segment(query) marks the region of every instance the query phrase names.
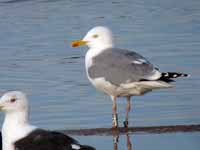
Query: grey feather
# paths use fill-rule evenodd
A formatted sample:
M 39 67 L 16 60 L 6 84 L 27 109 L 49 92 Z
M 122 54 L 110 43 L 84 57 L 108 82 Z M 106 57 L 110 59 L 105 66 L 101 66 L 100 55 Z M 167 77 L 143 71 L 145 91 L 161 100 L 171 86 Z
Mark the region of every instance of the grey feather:
M 114 84 L 118 85 L 122 83 L 126 83 L 139 81 L 143 79 L 147 79 L 155 73 L 155 69 L 154 67 L 147 59 L 135 52 L 127 50 L 114 48 L 110 48 L 105 50 L 98 55 L 94 57 L 92 61 L 92 65 L 88 69 L 88 73 L 90 77 L 94 79 L 94 78 L 103 77 L 108 81 Z

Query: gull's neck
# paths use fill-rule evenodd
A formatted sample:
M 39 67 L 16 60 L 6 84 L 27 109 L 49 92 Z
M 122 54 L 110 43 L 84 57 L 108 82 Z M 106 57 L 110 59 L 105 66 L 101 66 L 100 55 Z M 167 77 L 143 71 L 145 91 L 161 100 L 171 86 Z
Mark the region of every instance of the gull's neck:
M 101 50 L 107 49 L 113 47 L 114 47 L 113 41 L 112 38 L 110 38 L 106 40 L 92 41 L 91 41 L 87 44 L 90 49 L 95 49 L 98 50 L 96 49 Z
M 14 143 L 18 140 L 26 136 L 27 135 L 37 127 L 35 127 L 29 124 L 28 119 L 28 111 L 19 111 L 17 112 L 7 112 L 5 116 L 4 122 L 2 128 L 2 134 L 3 150 L 14 150 Z
M 113 43 L 106 44 L 98 43 L 100 44 L 95 44 L 95 47 L 94 45 L 91 47 L 89 49 L 87 53 L 90 57 L 91 58 L 97 55 L 103 51 L 108 50 L 106 49 L 113 48 L 114 47 Z
M 96 56 L 102 52 L 110 48 L 113 48 L 113 44 L 109 44 L 111 45 L 102 45 L 98 47 L 92 47 L 88 50 L 86 54 L 85 61 L 86 71 L 92 64 L 92 58 Z
M 102 51 L 103 50 L 114 47 L 113 43 L 109 42 L 111 43 L 96 43 L 89 48 L 92 49 L 96 49 L 97 51 L 97 49 Z

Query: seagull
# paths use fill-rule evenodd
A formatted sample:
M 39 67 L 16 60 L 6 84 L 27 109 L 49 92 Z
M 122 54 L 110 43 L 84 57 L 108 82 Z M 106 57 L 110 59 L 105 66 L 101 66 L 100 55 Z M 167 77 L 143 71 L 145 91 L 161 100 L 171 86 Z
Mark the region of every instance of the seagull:
M 127 97 L 126 117 L 124 122 L 124 126 L 128 128 L 128 115 L 130 111 L 131 107 L 131 96 L 136 96 L 143 95 L 148 92 L 152 91 L 153 89 L 170 88 L 174 86 L 171 83 L 173 78 L 189 76 L 187 74 L 172 72 L 163 73 L 161 72 L 143 56 L 133 51 L 117 48 L 114 46 L 112 33 L 110 29 L 106 27 L 102 26 L 98 26 L 91 29 L 85 36 L 82 40 L 76 40 L 71 43 L 72 47 L 76 47 L 84 45 L 88 45 L 89 49 L 86 54 L 85 59 L 85 63 L 87 76 L 89 80 L 96 89 L 103 92 L 111 97 L 112 101 L 112 127 L 114 128 L 118 127 L 117 105 L 116 102 L 117 97 Z
M 95 148 L 89 146 L 81 145 L 74 139 L 71 137 L 64 134 L 58 132 L 41 129 L 37 127 L 30 124 L 28 119 L 29 115 L 28 101 L 25 94 L 20 91 L 12 91 L 5 93 L 0 99 L 0 111 L 4 112 L 5 116 L 2 128 L 2 150 L 95 150 Z

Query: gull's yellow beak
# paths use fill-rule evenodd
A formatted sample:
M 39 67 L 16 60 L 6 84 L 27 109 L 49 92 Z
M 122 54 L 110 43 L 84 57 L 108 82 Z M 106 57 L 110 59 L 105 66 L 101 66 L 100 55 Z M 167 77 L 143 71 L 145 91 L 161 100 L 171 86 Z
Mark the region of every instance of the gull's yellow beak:
M 71 44 L 72 47 L 78 47 L 84 45 L 88 44 L 87 43 L 87 41 L 79 40 L 74 40 L 76 41 L 72 41 Z

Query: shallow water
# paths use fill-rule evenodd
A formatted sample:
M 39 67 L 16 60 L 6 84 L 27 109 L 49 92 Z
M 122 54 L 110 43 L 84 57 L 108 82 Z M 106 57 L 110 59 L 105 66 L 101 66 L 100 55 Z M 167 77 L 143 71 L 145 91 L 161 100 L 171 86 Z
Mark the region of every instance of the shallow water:
M 84 66 L 84 58 L 87 48 L 82 47 L 75 49 L 70 47 L 71 40 L 82 38 L 89 29 L 97 25 L 105 25 L 110 27 L 114 31 L 116 46 L 134 50 L 145 56 L 163 71 L 177 71 L 191 74 L 191 78 L 181 79 L 177 80 L 175 88 L 162 90 L 153 92 L 141 97 L 132 97 L 132 109 L 130 115 L 130 126 L 172 125 L 181 124 L 200 124 L 200 103 L 199 99 L 200 95 L 200 72 L 199 68 L 200 62 L 200 1 L 196 0 L 167 0 L 154 0 L 150 1 L 146 0 L 125 1 L 119 0 L 114 1 L 92 0 L 94 1 L 80 0 L 73 1 L 67 0 L 0 0 L 0 71 L 0 93 L 10 90 L 21 90 L 26 92 L 29 96 L 31 107 L 31 119 L 32 123 L 44 128 L 55 129 L 75 129 L 84 128 L 107 127 L 111 127 L 111 102 L 109 97 L 98 92 L 91 86 L 86 76 Z M 199 149 L 199 133 L 180 134 L 142 135 L 131 135 L 131 139 L 134 149 L 157 149 L 159 148 L 174 149 L 178 146 L 181 146 L 176 149 Z M 113 149 L 112 137 L 108 136 L 97 136 L 86 137 L 80 136 L 79 139 L 86 143 L 90 143 L 98 149 L 105 147 L 104 149 Z M 126 103 L 121 98 L 118 102 L 118 107 L 120 124 L 122 124 Z M 124 149 L 125 143 L 126 142 L 119 142 L 119 149 Z M 0 119 L 2 123 L 3 114 Z M 123 141 L 126 136 L 122 136 Z
M 98 136 L 79 138 L 80 137 L 76 137 L 81 140 L 85 143 L 90 143 L 100 149 L 103 147 L 107 150 L 148 150 L 146 149 L 153 150 L 157 149 L 168 150 L 175 150 L 179 149 L 188 150 L 192 149 L 193 150 L 199 150 L 199 140 L 200 136 L 199 133 L 195 133 L 191 134 L 190 133 L 184 134 L 180 133 L 176 134 L 151 134 L 145 135 L 147 134 L 131 135 L 127 136 L 127 135 L 120 136 L 117 143 L 114 142 L 112 137 L 106 136 Z

